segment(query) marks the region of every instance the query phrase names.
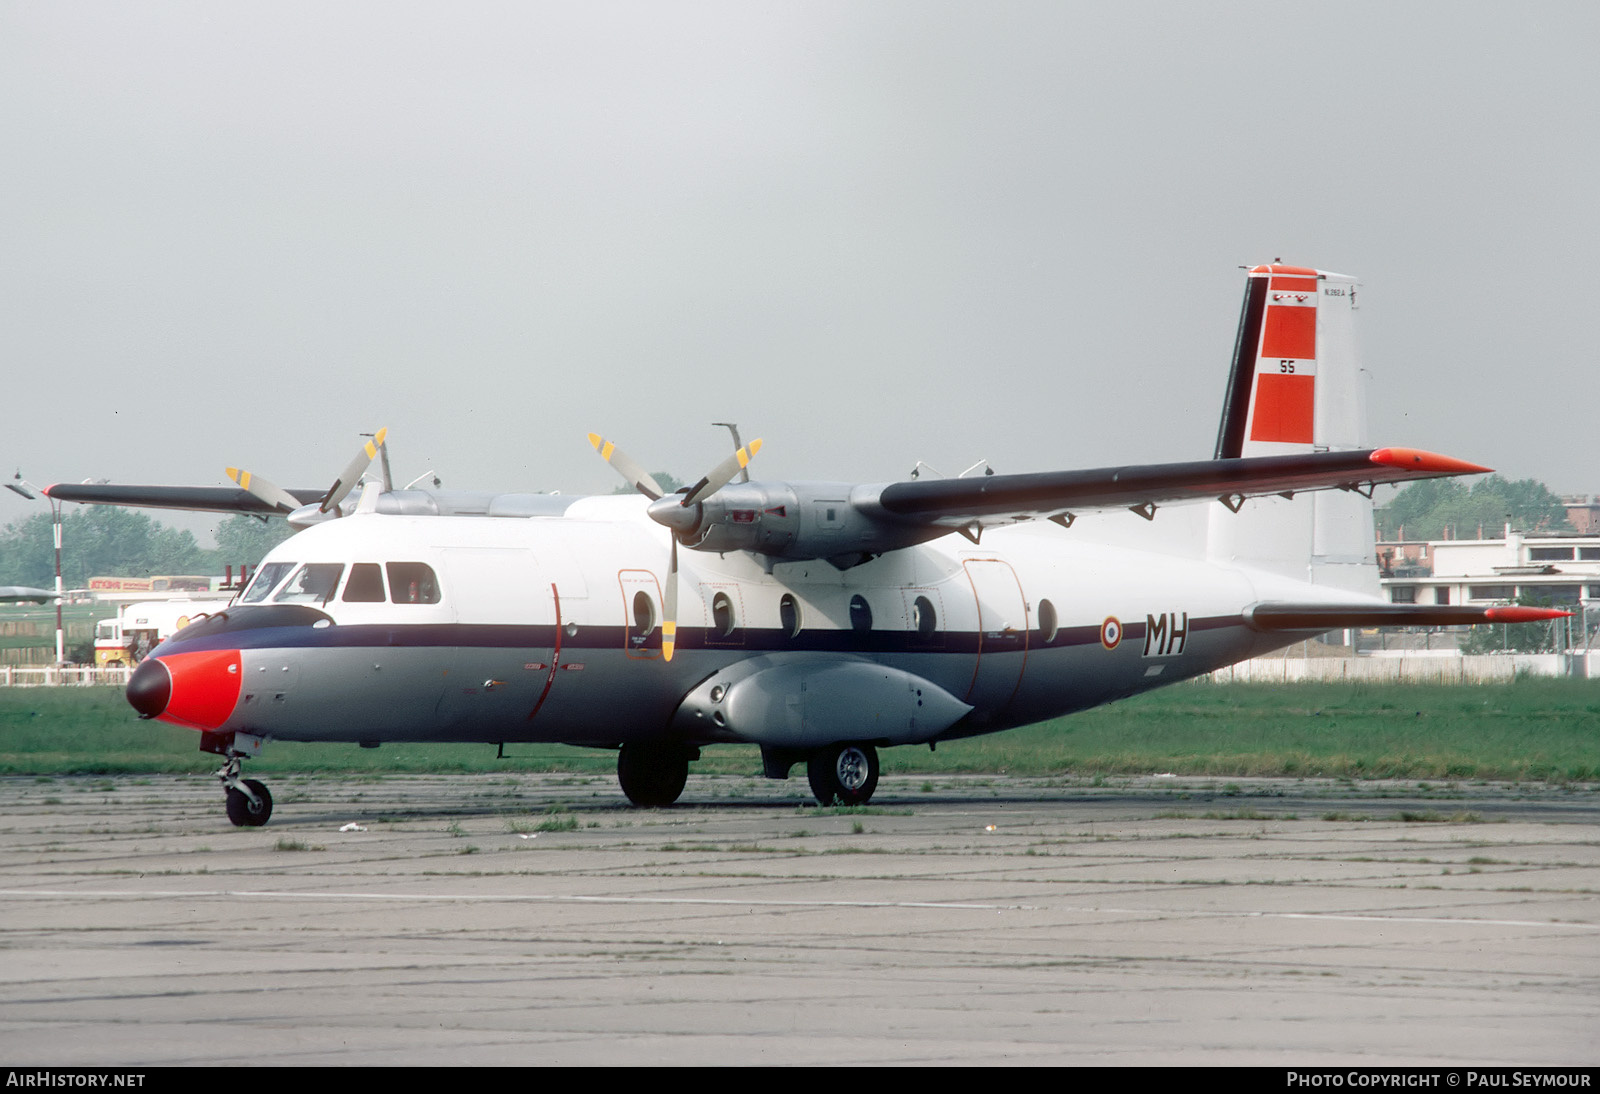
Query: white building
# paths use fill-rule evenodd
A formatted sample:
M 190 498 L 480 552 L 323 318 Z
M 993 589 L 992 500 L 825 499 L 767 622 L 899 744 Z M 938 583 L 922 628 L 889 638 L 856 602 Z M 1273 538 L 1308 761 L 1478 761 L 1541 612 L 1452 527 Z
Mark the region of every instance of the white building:
M 1510 603 L 1524 596 L 1558 607 L 1576 608 L 1585 601 L 1595 601 L 1600 609 L 1600 535 L 1576 536 L 1525 535 L 1508 528 L 1503 539 L 1429 541 L 1419 561 L 1425 560 L 1422 566 L 1409 567 L 1381 580 L 1387 598 L 1394 603 L 1421 604 L 1481 605 Z

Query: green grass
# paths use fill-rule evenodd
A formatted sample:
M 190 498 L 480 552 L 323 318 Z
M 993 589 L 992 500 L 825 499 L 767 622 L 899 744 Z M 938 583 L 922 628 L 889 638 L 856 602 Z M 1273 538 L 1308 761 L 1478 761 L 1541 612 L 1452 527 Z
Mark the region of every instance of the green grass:
M 1004 733 L 942 744 L 935 753 L 919 746 L 884 751 L 884 771 L 899 774 L 1000 773 L 1089 777 L 1166 772 L 1186 775 L 1586 781 L 1600 779 L 1600 682 L 1530 679 L 1502 685 L 1179 685 L 1101 708 Z M 116 688 L 0 688 L 0 774 L 77 774 L 209 772 L 220 759 L 198 751 L 195 732 L 135 718 Z M 362 774 L 566 771 L 610 776 L 616 766 L 613 752 L 552 745 L 507 745 L 508 758 L 497 760 L 493 746 L 387 744 L 373 751 L 346 744 L 272 743 L 249 767 L 253 773 Z M 761 768 L 754 746 L 706 747 L 695 772 L 755 775 Z

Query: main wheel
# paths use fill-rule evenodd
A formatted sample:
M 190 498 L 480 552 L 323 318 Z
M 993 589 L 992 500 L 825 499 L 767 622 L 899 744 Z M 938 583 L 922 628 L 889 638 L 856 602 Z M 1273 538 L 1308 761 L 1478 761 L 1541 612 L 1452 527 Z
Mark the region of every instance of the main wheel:
M 257 780 L 249 779 L 242 782 L 256 797 L 255 803 L 241 790 L 231 787 L 226 790 L 226 811 L 231 822 L 236 826 L 255 827 L 265 825 L 270 817 L 273 806 L 272 798 L 266 786 Z
M 826 747 L 813 752 L 808 761 L 808 778 L 812 791 L 819 803 L 825 806 L 837 804 L 848 806 L 864 804 L 870 800 L 879 779 L 879 760 L 875 749 L 872 745 L 844 743 Z
M 640 807 L 664 807 L 673 804 L 685 788 L 690 755 L 683 748 L 673 745 L 633 743 L 621 746 L 618 761 L 618 777 L 621 788 L 631 802 Z

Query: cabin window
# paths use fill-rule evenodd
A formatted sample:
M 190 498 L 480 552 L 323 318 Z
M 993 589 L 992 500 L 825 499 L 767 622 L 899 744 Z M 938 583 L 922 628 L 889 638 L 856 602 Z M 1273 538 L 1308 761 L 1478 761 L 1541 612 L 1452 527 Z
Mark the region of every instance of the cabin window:
M 780 624 L 783 635 L 791 640 L 799 635 L 801 628 L 801 612 L 796 598 L 791 594 L 785 593 L 780 600 Z
M 859 633 L 865 633 L 872 630 L 872 610 L 863 596 L 857 594 L 852 596 L 849 605 L 850 618 L 852 629 Z
M 254 578 L 241 599 L 241 603 L 258 603 L 266 600 L 275 586 L 297 565 L 291 562 L 272 562 L 259 567 Z
M 386 598 L 380 565 L 369 563 L 352 564 L 351 574 L 341 598 L 344 602 L 361 603 L 372 603 L 383 602 Z
M 418 562 L 390 562 L 386 566 L 392 601 L 398 604 L 434 604 L 439 602 L 440 596 L 435 574 L 431 566 Z
M 1470 599 L 1477 600 L 1491 599 L 1506 600 L 1511 599 L 1513 595 L 1512 586 L 1508 585 L 1474 585 L 1469 588 Z
M 734 607 L 730 597 L 725 592 L 717 592 L 712 600 L 712 628 L 717 637 L 726 638 L 732 635 L 737 624 Z
M 1039 603 L 1037 609 L 1037 615 L 1042 642 L 1046 644 L 1052 643 L 1057 636 L 1059 624 L 1056 610 L 1052 602 L 1047 599 L 1042 599 Z
M 292 603 L 325 604 L 331 599 L 345 567 L 340 563 L 311 563 L 303 566 L 289 580 L 274 598 L 274 603 Z
M 655 627 L 655 609 L 651 598 L 644 591 L 638 591 L 634 596 L 632 606 L 634 623 L 632 633 L 633 637 L 641 640 L 650 634 Z
M 927 597 L 918 595 L 913 602 L 912 619 L 914 628 L 919 636 L 923 638 L 928 638 L 934 635 L 938 626 L 937 614 L 934 605 Z
M 1574 547 L 1540 547 L 1530 548 L 1530 561 L 1549 561 L 1574 560 Z
M 1391 602 L 1397 604 L 1411 604 L 1415 602 L 1415 586 L 1405 585 L 1397 585 L 1390 588 Z

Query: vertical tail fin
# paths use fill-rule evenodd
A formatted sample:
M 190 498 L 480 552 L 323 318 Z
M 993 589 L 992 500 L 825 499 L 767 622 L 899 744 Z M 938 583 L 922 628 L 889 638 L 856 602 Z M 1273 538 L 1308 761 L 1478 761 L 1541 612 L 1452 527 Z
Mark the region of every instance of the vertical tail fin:
M 1357 358 L 1353 329 L 1357 282 L 1349 276 L 1301 267 L 1270 265 L 1250 269 L 1215 454 L 1218 459 L 1366 448 L 1364 373 Z M 1350 591 L 1377 593 L 1371 501 L 1355 493 L 1324 491 L 1291 499 L 1273 498 L 1248 502 L 1237 515 L 1222 509 L 1212 515 L 1208 551 L 1212 557 Z

